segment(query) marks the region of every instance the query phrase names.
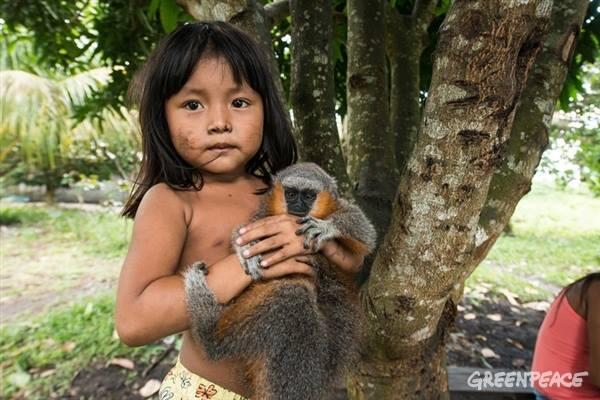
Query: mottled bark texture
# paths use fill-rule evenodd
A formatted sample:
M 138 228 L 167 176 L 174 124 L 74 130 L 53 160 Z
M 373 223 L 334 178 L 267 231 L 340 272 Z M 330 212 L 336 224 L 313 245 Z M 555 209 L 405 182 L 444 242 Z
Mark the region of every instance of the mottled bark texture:
M 300 139 L 301 158 L 318 164 L 331 174 L 337 177 L 342 192 L 350 192 L 350 185 L 347 175 L 335 119 L 335 93 L 333 73 L 333 66 L 330 47 L 332 32 L 332 3 L 327 0 L 291 0 L 290 7 L 292 22 L 292 53 L 290 101 L 292 105 L 296 137 Z
M 569 68 L 579 32 L 584 20 L 589 0 L 564 0 L 554 2 L 551 19 L 551 28 L 527 81 L 527 85 L 517 109 L 511 135 L 507 147 L 507 155 L 493 176 L 485 205 L 480 216 L 475 250 L 468 264 L 470 274 L 485 257 L 508 222 L 521 198 L 530 190 L 532 179 L 542 155 L 548 144 L 548 135 L 556 101 L 560 94 Z
M 356 199 L 376 226 L 379 237 L 383 237 L 389 223 L 389 216 L 398 174 L 395 162 L 393 140 L 388 128 L 388 94 L 386 79 L 384 0 L 363 1 L 359 0 L 347 0 L 348 30 L 347 48 L 348 54 L 347 77 L 347 120 L 348 152 L 346 156 L 350 177 L 354 185 Z
M 452 320 L 455 307 L 450 298 L 452 291 L 463 282 L 468 272 L 465 264 L 473 255 L 480 212 L 483 208 L 491 179 L 503 161 L 516 107 L 524 87 L 529 70 L 536 57 L 552 6 L 552 0 L 473 0 L 454 2 L 441 28 L 433 69 L 432 81 L 417 141 L 399 185 L 391 225 L 374 261 L 371 274 L 361 293 L 369 322 L 364 360 L 354 378 L 352 388 L 356 398 L 383 399 L 448 398 L 443 348 L 447 324 Z
M 410 15 L 404 15 L 387 4 L 386 11 L 386 50 L 390 67 L 390 131 L 395 141 L 395 153 L 398 170 L 402 171 L 405 167 L 417 137 L 420 118 L 420 62 L 422 53 L 427 43 L 427 30 L 433 18 L 436 1 L 432 0 L 416 1 L 413 11 Z

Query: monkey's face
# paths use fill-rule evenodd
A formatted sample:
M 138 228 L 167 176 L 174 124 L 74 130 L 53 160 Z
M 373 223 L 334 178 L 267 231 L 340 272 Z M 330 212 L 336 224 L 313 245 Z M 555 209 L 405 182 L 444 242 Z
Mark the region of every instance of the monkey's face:
M 299 189 L 292 187 L 284 187 L 285 199 L 288 213 L 297 216 L 306 216 L 312 209 L 317 195 L 316 191 L 309 189 Z

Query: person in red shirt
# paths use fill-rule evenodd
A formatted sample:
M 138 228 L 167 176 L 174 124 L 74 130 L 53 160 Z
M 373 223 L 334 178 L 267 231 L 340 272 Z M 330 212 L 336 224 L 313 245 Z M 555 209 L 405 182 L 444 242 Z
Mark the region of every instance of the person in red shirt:
M 576 400 L 593 399 L 600 400 L 600 272 L 595 272 L 581 278 L 565 287 L 554 300 L 539 330 L 532 363 L 532 383 L 538 400 Z

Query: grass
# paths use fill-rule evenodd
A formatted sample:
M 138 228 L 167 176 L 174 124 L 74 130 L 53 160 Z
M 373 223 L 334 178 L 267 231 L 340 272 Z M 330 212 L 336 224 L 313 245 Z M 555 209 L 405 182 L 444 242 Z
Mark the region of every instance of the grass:
M 113 296 L 104 296 L 82 299 L 77 305 L 64 309 L 60 309 L 41 316 L 29 322 L 12 325 L 0 329 L 0 364 L 2 368 L 2 388 L 0 394 L 0 398 L 8 398 L 17 394 L 28 399 L 46 399 L 60 394 L 66 391 L 75 372 L 99 358 L 125 357 L 145 364 L 163 348 L 158 344 L 136 348 L 129 348 L 121 344 L 114 334 L 113 314 L 114 304 Z
M 27 205 L 18 206 L 14 205 L 1 205 L 0 210 L 0 224 L 12 226 L 19 225 L 19 246 L 26 245 L 33 245 L 41 240 L 55 242 L 60 248 L 61 244 L 71 247 L 74 241 L 79 244 L 79 250 L 87 254 L 108 257 L 122 256 L 126 250 L 130 238 L 131 228 L 131 222 L 118 216 L 116 212 L 105 212 L 98 211 L 86 212 L 76 209 L 68 209 L 56 207 L 39 207 Z M 6 243 L 8 250 L 10 250 L 10 243 Z M 35 252 L 35 245 L 29 249 Z
M 466 286 L 472 289 L 483 282 L 490 284 L 494 291 L 498 292 L 500 288 L 506 288 L 518 295 L 519 299 L 524 302 L 549 299 L 557 290 L 578 278 L 589 273 L 600 269 L 600 199 L 594 198 L 587 192 L 565 192 L 550 186 L 534 185 L 532 191 L 524 197 L 517 207 L 511 221 L 514 236 L 503 235 L 499 238 L 486 259 L 467 280 Z

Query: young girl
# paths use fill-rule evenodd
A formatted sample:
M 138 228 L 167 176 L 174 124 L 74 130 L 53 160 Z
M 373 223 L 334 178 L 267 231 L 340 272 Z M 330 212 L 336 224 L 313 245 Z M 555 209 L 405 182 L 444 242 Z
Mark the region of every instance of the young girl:
M 569 400 L 600 399 L 600 271 L 583 277 L 564 288 L 553 302 L 540 328 L 536 343 L 531 371 L 539 377 L 533 383 L 537 400 Z
M 122 341 L 131 346 L 144 345 L 174 333 L 183 332 L 182 348 L 177 363 L 164 380 L 160 391 L 161 399 L 235 399 L 252 396 L 243 378 L 238 360 L 209 360 L 189 331 L 182 274 L 188 266 L 201 259 L 209 266 L 206 282 L 220 303 L 227 303 L 241 293 L 251 282 L 229 246 L 233 228 L 249 221 L 270 185 L 270 175 L 296 161 L 296 149 L 287 121 L 285 110 L 278 96 L 265 58 L 255 43 L 245 34 L 226 22 L 188 23 L 169 35 L 152 54 L 143 71 L 137 87 L 143 148 L 143 158 L 138 182 L 122 214 L 134 218 L 132 240 L 120 276 L 116 308 L 116 329 Z M 294 216 L 280 215 L 259 220 L 245 227 L 241 238 L 243 243 L 260 239 L 247 256 L 262 254 L 265 280 L 296 273 L 311 274 L 301 236 L 295 234 L 299 226 Z M 330 261 L 349 274 L 357 272 L 364 259 L 351 254 L 332 240 L 321 251 Z

